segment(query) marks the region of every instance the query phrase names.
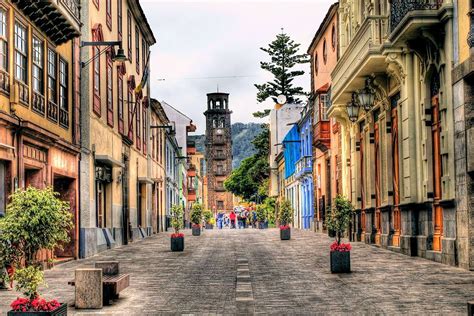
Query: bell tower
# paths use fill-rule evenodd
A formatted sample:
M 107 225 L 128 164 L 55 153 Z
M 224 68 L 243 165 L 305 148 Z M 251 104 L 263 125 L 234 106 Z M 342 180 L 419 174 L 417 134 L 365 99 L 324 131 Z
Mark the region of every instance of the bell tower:
M 232 193 L 228 192 L 224 189 L 224 182 L 231 173 L 232 169 L 232 145 L 231 122 L 231 115 L 232 111 L 229 110 L 229 93 L 216 92 L 207 94 L 207 110 L 203 113 L 206 117 L 206 160 L 207 174 L 208 196 L 208 207 L 212 212 L 223 211 L 230 212 L 233 208 L 233 200 Z

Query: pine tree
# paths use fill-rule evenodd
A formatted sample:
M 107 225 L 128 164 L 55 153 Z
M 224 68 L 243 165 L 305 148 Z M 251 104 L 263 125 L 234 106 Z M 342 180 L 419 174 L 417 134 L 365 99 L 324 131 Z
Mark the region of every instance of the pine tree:
M 306 54 L 298 54 L 300 44 L 295 43 L 285 32 L 277 35 L 275 40 L 269 44 L 268 48 L 259 48 L 270 56 L 271 62 L 260 62 L 261 68 L 272 73 L 274 77 L 274 81 L 254 85 L 258 89 L 257 98 L 257 102 L 263 102 L 271 97 L 275 103 L 278 95 L 285 95 L 288 103 L 300 103 L 303 101 L 296 97 L 299 95 L 306 95 L 302 87 L 297 87 L 293 85 L 294 78 L 303 75 L 305 71 L 299 70 L 291 70 L 295 65 L 309 62 L 309 56 Z M 261 117 L 268 115 L 268 109 L 263 112 L 254 113 L 254 116 Z

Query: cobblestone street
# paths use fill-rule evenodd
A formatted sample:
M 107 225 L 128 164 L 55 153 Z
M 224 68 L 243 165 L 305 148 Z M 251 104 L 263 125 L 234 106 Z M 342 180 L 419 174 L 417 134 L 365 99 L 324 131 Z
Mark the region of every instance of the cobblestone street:
M 169 252 L 169 234 L 162 234 L 128 246 L 111 250 L 93 258 L 62 264 L 45 273 L 49 287 L 43 290 L 44 296 L 69 303 L 69 314 L 108 314 L 137 315 L 218 313 L 223 314 L 315 314 L 319 313 L 398 314 L 406 313 L 417 314 L 466 314 L 466 301 L 474 299 L 474 273 L 418 258 L 412 258 L 385 250 L 355 242 L 351 255 L 353 273 L 346 275 L 334 275 L 329 272 L 329 245 L 331 241 L 327 236 L 305 231 L 293 231 L 293 239 L 288 242 L 279 241 L 279 231 L 274 229 L 264 230 L 239 230 L 207 231 L 200 237 L 193 237 L 186 231 L 185 250 L 182 254 Z M 66 283 L 74 277 L 74 269 L 93 265 L 96 260 L 119 260 L 122 272 L 131 274 L 131 284 L 114 304 L 99 311 L 76 311 L 73 306 L 74 300 L 74 289 Z M 0 311 L 3 316 L 8 309 L 9 302 L 16 297 L 16 293 L 2 291 L 0 295 Z

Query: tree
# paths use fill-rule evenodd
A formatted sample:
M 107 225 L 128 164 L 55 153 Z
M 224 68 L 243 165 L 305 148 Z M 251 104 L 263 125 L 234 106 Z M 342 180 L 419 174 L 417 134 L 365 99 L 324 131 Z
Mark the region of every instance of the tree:
M 344 234 L 349 227 L 353 211 L 353 207 L 350 201 L 345 197 L 339 194 L 335 199 L 333 208 L 327 215 L 327 227 L 334 232 L 335 231 L 337 244 L 339 245 Z
M 309 56 L 306 54 L 298 54 L 300 44 L 295 43 L 285 32 L 277 35 L 275 40 L 270 43 L 267 48 L 259 48 L 270 56 L 270 62 L 260 62 L 260 67 L 264 70 L 269 71 L 274 77 L 273 81 L 254 85 L 258 89 L 257 96 L 257 102 L 263 102 L 270 97 L 276 103 L 278 95 L 285 95 L 288 103 L 300 103 L 303 101 L 295 96 L 302 95 L 306 95 L 302 87 L 297 87 L 293 85 L 293 79 L 304 74 L 304 70 L 291 70 L 298 64 L 309 63 Z M 265 110 L 264 112 L 256 112 L 253 116 L 260 117 L 268 115 L 269 111 Z
M 180 229 L 183 228 L 183 222 L 184 214 L 183 207 L 180 205 L 173 205 L 171 208 L 171 225 L 174 229 L 175 230 L 175 234 L 179 234 Z
M 279 218 L 280 225 L 285 226 L 291 224 L 293 220 L 293 209 L 289 201 L 284 199 L 281 203 L 278 215 L 278 220 Z
M 192 207 L 192 208 L 190 216 L 191 222 L 195 225 L 200 225 L 202 221 L 203 216 L 202 205 L 199 203 L 194 203 Z
M 61 244 L 69 241 L 68 233 L 73 226 L 72 219 L 72 215 L 69 211 L 69 204 L 63 201 L 58 198 L 59 193 L 53 191 L 51 187 L 44 189 L 37 189 L 31 186 L 24 190 L 18 190 L 11 195 L 11 201 L 7 206 L 6 216 L 0 220 L 0 230 L 4 239 L 8 240 L 12 246 L 17 248 L 24 258 L 27 266 L 36 264 L 36 257 L 39 250 L 44 249 L 53 251 L 56 248 L 60 248 Z

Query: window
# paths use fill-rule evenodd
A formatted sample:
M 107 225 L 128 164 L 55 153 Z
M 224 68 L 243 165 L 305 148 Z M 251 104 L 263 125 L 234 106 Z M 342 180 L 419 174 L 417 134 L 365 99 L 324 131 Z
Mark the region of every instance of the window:
M 111 30 L 112 28 L 112 0 L 106 0 L 106 23 L 109 29 Z
M 56 54 L 52 49 L 48 49 L 48 98 L 49 102 L 57 103 L 57 91 L 56 82 L 57 84 L 56 75 Z
M 133 140 L 133 96 L 132 90 L 129 86 L 128 93 L 128 98 L 127 102 L 128 110 L 128 138 L 131 140 Z
M 146 143 L 147 135 L 147 113 L 146 106 L 143 106 L 143 121 L 142 125 L 143 139 L 143 153 L 146 154 L 147 152 L 147 141 Z
M 118 38 L 121 42 L 122 38 L 122 0 L 117 0 L 117 24 Z
M 140 46 L 139 33 L 139 29 L 137 24 L 135 27 L 135 36 L 136 54 L 136 69 L 137 73 L 140 73 Z
M 140 126 L 141 110 L 141 104 L 139 100 L 137 100 L 136 103 L 135 116 L 136 114 L 136 144 L 138 149 L 142 148 L 141 147 L 141 141 L 140 132 L 141 124 Z
M 223 210 L 224 208 L 224 201 L 219 201 L 221 200 L 217 201 L 217 206 L 218 210 Z
M 118 108 L 118 127 L 119 133 L 123 134 L 124 132 L 124 110 L 123 89 L 123 75 L 118 70 L 117 83 L 117 90 L 118 98 L 117 96 Z
M 67 111 L 68 109 L 68 77 L 68 66 L 65 60 L 60 59 L 59 64 L 59 103 L 60 109 Z
M 332 30 L 332 36 L 331 34 L 332 40 L 332 49 L 335 50 L 337 42 L 337 38 L 336 29 L 335 25 L 333 23 Z
M 112 79 L 113 81 L 112 58 L 112 52 L 113 51 L 109 50 L 106 56 L 107 60 L 106 67 L 106 83 L 107 89 L 106 93 L 107 113 L 107 124 L 112 127 L 113 127 L 114 123 L 113 114 L 113 90 L 112 86 L 113 84 Z
M 142 72 L 144 75 L 146 65 L 146 61 L 145 58 L 147 57 L 148 53 L 146 46 L 146 43 L 145 38 L 142 37 L 142 68 L 143 68 Z
M 127 12 L 127 24 L 128 50 L 128 57 L 130 62 L 132 62 L 133 58 L 132 57 L 132 27 L 131 14 L 129 10 Z
M 326 38 L 323 43 L 323 61 L 325 65 L 327 61 L 327 47 Z
M 4 70 L 8 70 L 8 52 L 7 33 L 8 29 L 7 20 L 7 12 L 4 10 L 0 8 L 0 69 Z
M 32 57 L 33 61 L 32 66 L 32 83 L 34 91 L 43 95 L 44 91 L 44 76 L 43 78 L 44 61 L 43 63 L 44 58 L 43 41 L 42 41 L 35 37 L 33 37 L 32 42 Z
M 314 60 L 314 69 L 315 75 L 318 75 L 318 67 L 319 69 L 318 60 L 318 54 L 316 54 Z
M 221 109 L 222 108 L 221 105 L 221 101 L 220 100 L 216 100 L 215 103 L 215 109 Z
M 28 54 L 27 43 L 27 28 L 18 22 L 16 22 L 15 25 L 15 78 L 23 83 L 27 84 L 27 65 L 28 63 L 27 58 Z
M 327 111 L 327 110 L 329 106 L 329 96 L 326 94 L 321 94 L 320 97 L 320 104 L 321 120 L 325 120 L 324 121 L 328 120 Z

